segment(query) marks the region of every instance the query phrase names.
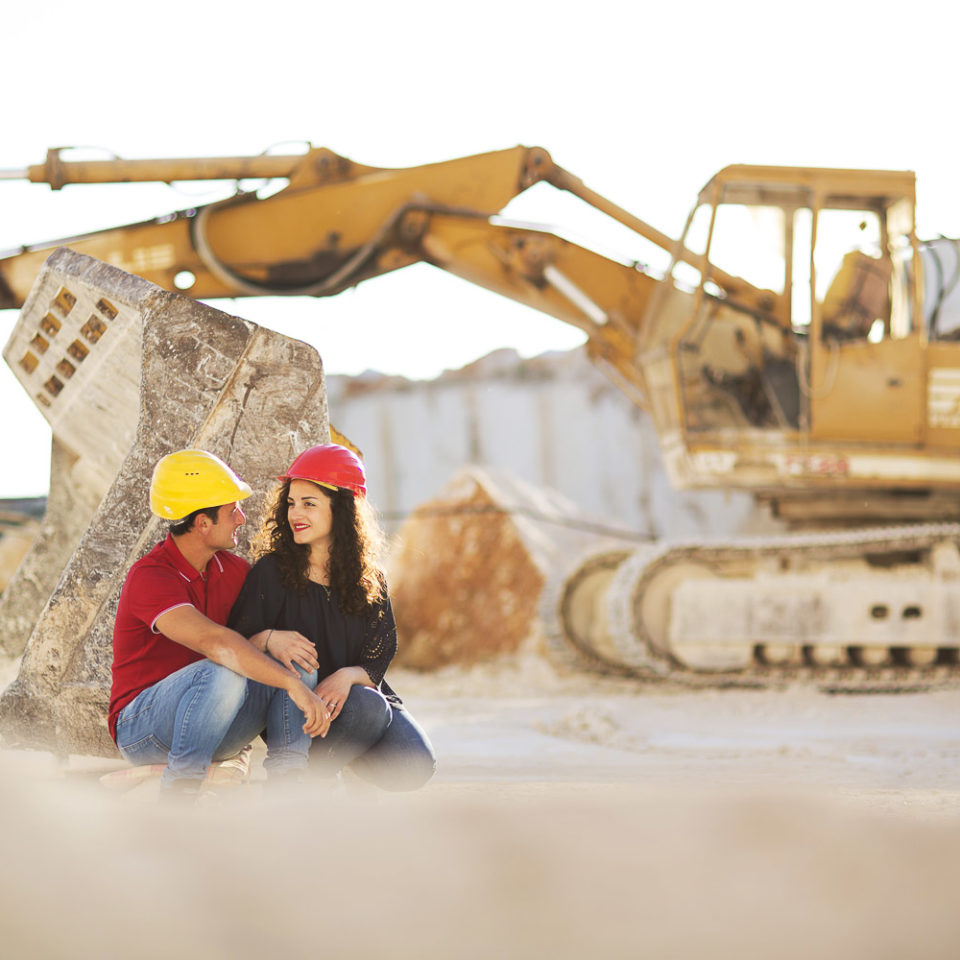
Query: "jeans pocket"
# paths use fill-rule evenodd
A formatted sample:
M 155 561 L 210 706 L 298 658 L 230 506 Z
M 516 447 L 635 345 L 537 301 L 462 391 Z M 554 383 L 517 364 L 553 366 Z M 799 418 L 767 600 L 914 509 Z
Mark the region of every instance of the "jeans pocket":
M 123 745 L 117 744 L 120 752 L 124 759 L 134 765 L 140 765 L 166 762 L 169 754 L 169 747 L 160 742 L 154 735 L 150 734 L 137 741 Z

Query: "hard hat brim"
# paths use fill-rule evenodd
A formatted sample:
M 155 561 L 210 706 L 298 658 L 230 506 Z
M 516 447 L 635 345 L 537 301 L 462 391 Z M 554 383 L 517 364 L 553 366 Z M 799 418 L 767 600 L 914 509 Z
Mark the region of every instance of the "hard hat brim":
M 312 478 L 293 474 L 275 477 L 282 482 L 286 482 L 291 480 L 298 479 L 310 482 L 335 492 L 342 489 L 346 489 L 327 482 L 316 480 Z

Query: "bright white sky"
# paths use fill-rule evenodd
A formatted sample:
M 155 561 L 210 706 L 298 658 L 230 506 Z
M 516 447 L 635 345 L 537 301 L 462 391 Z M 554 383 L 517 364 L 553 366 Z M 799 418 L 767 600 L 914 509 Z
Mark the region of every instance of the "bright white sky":
M 648 4 L 601 0 L 570 6 L 500 0 L 464 7 L 438 0 L 352 4 L 292 1 L 271 6 L 239 0 L 227 5 L 170 0 L 160 5 L 49 0 L 4 17 L 5 41 L 0 67 L 5 92 L 0 169 L 39 164 L 50 146 L 100 146 L 126 158 L 255 154 L 283 141 L 308 140 L 371 166 L 403 167 L 523 144 L 542 146 L 586 183 L 672 236 L 677 236 L 700 187 L 720 167 L 735 162 L 912 169 L 918 173 L 919 235 L 960 235 L 954 69 L 960 8 L 930 0 L 904 4 L 814 0 L 786 7 L 762 2 Z M 506 345 L 528 355 L 581 343 L 578 331 L 422 264 L 325 300 L 237 300 L 215 305 L 316 345 L 330 374 L 372 369 L 424 379 Z M 134 221 L 221 196 L 203 185 L 72 186 L 55 193 L 45 186 L 0 181 L 0 250 Z M 1 497 L 43 494 L 48 486 L 49 429 L 5 365 L 0 367 Z M 540 186 L 507 209 L 512 218 L 545 223 L 607 252 L 647 261 L 648 253 L 578 210 L 579 202 Z M 0 342 L 6 343 L 17 313 L 0 310 Z

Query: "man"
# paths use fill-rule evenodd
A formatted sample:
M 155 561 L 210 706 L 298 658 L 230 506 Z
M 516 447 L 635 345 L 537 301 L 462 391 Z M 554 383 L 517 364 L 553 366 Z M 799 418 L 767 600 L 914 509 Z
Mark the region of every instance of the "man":
M 246 519 L 239 503 L 253 492 L 222 460 L 202 450 L 183 450 L 164 457 L 155 466 L 150 489 L 151 511 L 172 523 L 167 538 L 131 567 L 120 594 L 113 639 L 114 654 L 109 729 L 123 756 L 133 764 L 167 763 L 161 779 L 161 797 L 197 797 L 209 763 L 234 755 L 266 727 L 268 750 L 265 766 L 269 776 L 300 776 L 305 769 L 312 736 L 325 736 L 331 719 L 323 702 L 315 693 L 317 660 L 312 643 L 293 631 L 264 631 L 249 640 L 224 626 L 250 566 L 230 552 Z

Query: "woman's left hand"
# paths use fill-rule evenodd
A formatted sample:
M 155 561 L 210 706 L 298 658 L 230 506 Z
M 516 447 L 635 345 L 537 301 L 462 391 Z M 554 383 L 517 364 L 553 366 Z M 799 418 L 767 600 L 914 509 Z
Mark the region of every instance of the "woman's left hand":
M 338 670 L 323 679 L 315 689 L 316 694 L 326 703 L 332 720 L 338 717 L 354 683 L 359 682 L 359 678 L 356 672 L 359 668 L 351 667 L 346 667 Z M 362 675 L 366 677 L 366 672 L 361 670 Z

